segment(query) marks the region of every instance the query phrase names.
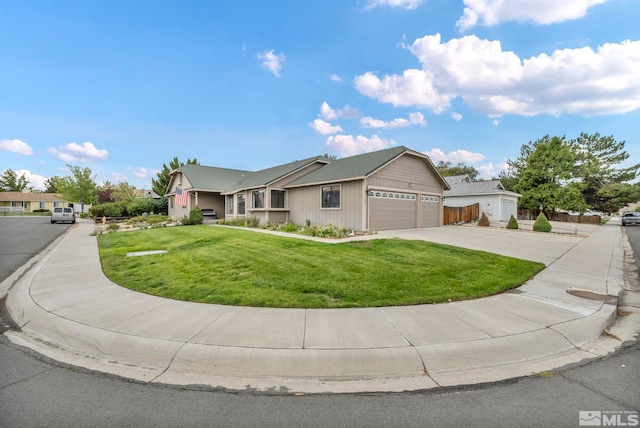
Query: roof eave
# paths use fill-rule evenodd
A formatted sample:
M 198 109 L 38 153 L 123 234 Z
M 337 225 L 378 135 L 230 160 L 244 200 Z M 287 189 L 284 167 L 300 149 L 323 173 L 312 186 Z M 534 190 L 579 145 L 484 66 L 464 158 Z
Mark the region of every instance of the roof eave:
M 288 189 L 293 188 L 308 187 L 321 185 L 332 184 L 351 181 L 364 180 L 366 179 L 366 176 L 360 176 L 356 177 L 352 177 L 337 179 L 326 180 L 314 182 L 283 186 L 283 188 Z

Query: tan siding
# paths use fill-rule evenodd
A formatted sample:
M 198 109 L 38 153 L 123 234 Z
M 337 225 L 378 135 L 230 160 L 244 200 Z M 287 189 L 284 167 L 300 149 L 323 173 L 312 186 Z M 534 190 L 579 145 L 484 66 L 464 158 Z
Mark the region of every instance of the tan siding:
M 179 219 L 189 215 L 189 208 L 195 204 L 195 199 L 190 192 L 187 207 L 183 208 L 174 204 L 173 208 L 171 208 L 171 201 L 169 204 L 168 215 L 175 219 Z M 180 171 L 173 177 L 173 181 L 171 182 L 171 186 L 168 193 L 174 193 L 176 188 L 179 187 L 184 190 L 192 187 L 191 183 L 187 179 Z M 169 199 L 173 200 L 173 196 Z
M 324 186 L 314 186 L 299 188 L 288 189 L 290 216 L 290 221 L 297 224 L 304 225 L 308 219 L 312 225 L 326 225 L 330 223 L 334 225 L 356 230 L 362 230 L 362 220 L 364 193 L 363 182 L 359 180 L 341 184 L 341 209 L 321 209 L 321 188 Z
M 423 159 L 409 155 L 404 155 L 387 165 L 367 179 L 370 188 L 379 188 L 417 191 L 430 192 L 441 194 L 443 189 L 442 184 L 435 173 L 431 169 L 427 161 Z
M 275 211 L 272 211 L 268 212 L 268 217 L 269 215 L 268 221 L 272 223 L 285 223 L 287 220 L 287 212 L 280 211 L 274 212 Z
M 222 217 L 225 209 L 224 204 L 224 197 L 217 193 L 212 193 L 199 191 L 197 194 L 197 198 L 194 198 L 194 204 L 197 204 L 202 209 L 214 209 L 218 215 L 218 217 Z
M 426 159 L 406 154 L 382 168 L 367 179 L 367 189 L 390 191 L 417 195 L 417 199 L 413 201 L 400 201 L 376 198 L 369 198 L 369 216 L 370 230 L 381 230 L 397 228 L 426 227 L 442 225 L 442 202 L 443 184 Z M 421 192 L 429 193 L 434 196 L 438 196 L 439 202 L 429 202 L 429 206 L 424 206 L 420 199 Z

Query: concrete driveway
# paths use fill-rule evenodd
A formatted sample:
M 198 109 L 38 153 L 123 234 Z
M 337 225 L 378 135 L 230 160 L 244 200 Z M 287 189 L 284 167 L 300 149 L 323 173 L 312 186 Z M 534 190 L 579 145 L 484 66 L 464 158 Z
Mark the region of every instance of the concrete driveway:
M 434 228 L 390 230 L 379 232 L 379 236 L 388 238 L 392 237 L 413 240 L 421 240 L 494 253 L 526 260 L 541 262 L 548 266 L 578 244 L 596 230 L 600 226 L 559 223 L 552 223 L 553 229 L 564 233 L 541 233 L 532 231 L 530 222 L 522 221 L 518 230 L 510 230 L 503 227 L 480 227 L 475 225 L 447 226 Z

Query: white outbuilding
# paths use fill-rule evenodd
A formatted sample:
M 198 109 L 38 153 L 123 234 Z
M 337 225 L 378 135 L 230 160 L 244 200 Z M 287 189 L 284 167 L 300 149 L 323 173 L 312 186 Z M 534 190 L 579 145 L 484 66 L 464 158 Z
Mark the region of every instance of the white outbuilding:
M 457 176 L 444 177 L 451 189 L 443 192 L 444 199 L 443 203 L 445 207 L 463 207 L 479 203 L 480 207 L 480 215 L 484 212 L 491 222 L 507 222 L 511 215 L 517 217 L 518 198 L 522 195 L 511 191 L 506 190 L 499 180 L 472 181 L 468 175 L 459 175 Z

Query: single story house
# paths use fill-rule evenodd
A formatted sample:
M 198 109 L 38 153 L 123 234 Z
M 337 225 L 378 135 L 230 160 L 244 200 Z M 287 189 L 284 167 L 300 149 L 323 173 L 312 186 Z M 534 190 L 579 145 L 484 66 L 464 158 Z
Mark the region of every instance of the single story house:
M 511 215 L 517 217 L 518 198 L 522 195 L 506 190 L 499 180 L 473 181 L 466 175 L 444 177 L 451 189 L 444 191 L 444 206 L 451 207 L 459 207 L 468 206 L 479 202 L 480 208 L 480 215 L 483 211 L 492 222 L 507 222 Z
M 171 172 L 166 194 L 169 198 L 169 216 L 176 219 L 187 216 L 191 208 L 197 205 L 204 210 L 214 210 L 219 218 L 234 218 L 257 217 L 261 222 L 324 225 L 332 224 L 356 231 L 370 231 L 441 226 L 443 219 L 443 191 L 450 187 L 426 155 L 399 145 L 398 147 L 334 160 L 321 155 L 254 172 L 190 164 L 184 165 Z
M 45 210 L 52 211 L 56 207 L 68 207 L 69 203 L 60 195 L 52 193 L 15 192 L 0 192 L 0 211 L 29 212 L 33 212 L 37 210 Z

